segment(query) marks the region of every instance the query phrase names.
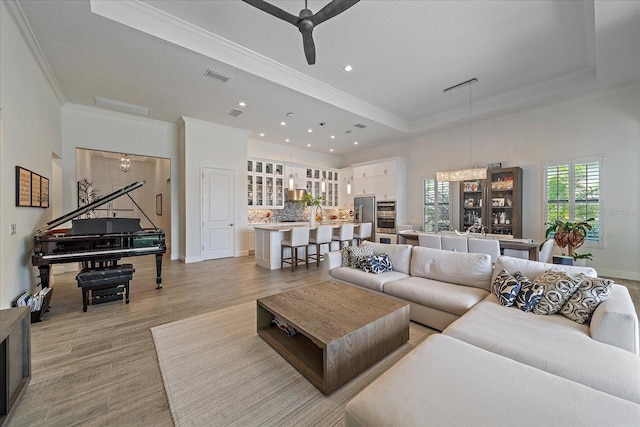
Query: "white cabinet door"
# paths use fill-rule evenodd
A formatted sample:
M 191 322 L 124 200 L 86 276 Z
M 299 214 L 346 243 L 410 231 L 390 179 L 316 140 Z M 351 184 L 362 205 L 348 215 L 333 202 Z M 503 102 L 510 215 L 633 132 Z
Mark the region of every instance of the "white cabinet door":
M 396 160 L 389 160 L 382 162 L 374 164 L 374 170 L 375 176 L 392 175 L 396 174 Z

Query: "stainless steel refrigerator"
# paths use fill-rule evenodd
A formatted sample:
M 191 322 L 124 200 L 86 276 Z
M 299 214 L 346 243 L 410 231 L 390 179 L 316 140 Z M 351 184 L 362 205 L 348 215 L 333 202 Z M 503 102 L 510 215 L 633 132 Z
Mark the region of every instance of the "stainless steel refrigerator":
M 360 223 L 372 222 L 372 232 L 371 241 L 375 242 L 376 218 L 376 209 L 375 196 L 364 196 L 360 197 L 354 197 L 354 222 L 359 224 Z

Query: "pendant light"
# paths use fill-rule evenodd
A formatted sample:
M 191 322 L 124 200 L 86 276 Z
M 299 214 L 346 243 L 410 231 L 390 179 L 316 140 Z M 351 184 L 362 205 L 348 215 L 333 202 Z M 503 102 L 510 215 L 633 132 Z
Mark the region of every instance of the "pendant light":
M 457 170 L 441 171 L 436 172 L 436 180 L 440 182 L 460 181 L 478 179 L 486 179 L 487 175 L 487 168 L 466 168 Z M 469 138 L 469 159 L 471 162 L 471 155 L 472 151 L 471 142 L 471 103 L 472 99 L 471 94 L 471 85 L 477 82 L 477 78 L 473 78 L 469 80 L 443 90 L 445 93 L 449 93 L 450 99 L 451 100 L 451 92 L 465 86 L 469 86 L 469 116 L 468 120 Z M 450 118 L 451 116 L 451 101 L 450 102 Z M 449 122 L 452 122 L 451 117 Z
M 290 171 L 288 185 L 288 189 L 291 191 L 295 190 L 294 185 L 294 176 L 292 166 L 293 165 L 292 158 L 292 142 L 290 142 L 290 163 L 289 167 Z
M 129 171 L 131 166 L 131 155 L 127 154 L 122 154 L 120 160 L 120 162 L 119 167 L 121 171 L 125 172 L 125 173 Z

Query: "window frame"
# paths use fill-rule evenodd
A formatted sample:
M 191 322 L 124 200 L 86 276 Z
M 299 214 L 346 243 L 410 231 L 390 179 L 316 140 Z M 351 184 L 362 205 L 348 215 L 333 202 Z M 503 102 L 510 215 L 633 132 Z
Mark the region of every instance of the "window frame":
M 448 218 L 447 218 L 449 226 L 448 231 L 451 227 L 452 215 L 452 205 L 451 201 L 452 193 L 452 189 L 451 182 L 440 182 L 433 178 L 424 178 L 423 183 L 423 228 L 425 232 L 432 232 L 437 233 L 443 230 L 438 230 L 438 224 L 440 220 L 440 205 L 448 205 Z M 433 208 L 433 229 L 427 230 L 426 225 L 427 224 L 426 217 L 426 211 L 428 206 Z M 448 184 L 448 203 L 439 203 L 440 187 Z M 427 204 L 427 182 L 432 181 L 429 185 L 433 187 L 433 203 Z
M 598 190 L 598 240 L 585 240 L 582 247 L 587 248 L 600 248 L 604 247 L 604 231 L 605 227 L 604 220 L 604 170 L 605 162 L 604 155 L 594 155 L 590 156 L 582 156 L 553 160 L 544 162 L 543 166 L 542 175 L 543 200 L 542 207 L 542 216 L 544 223 L 544 231 L 548 226 L 546 222 L 548 218 L 548 167 L 567 166 L 569 169 L 569 201 L 569 221 L 575 221 L 576 203 L 575 174 L 576 165 L 597 162 L 599 165 Z M 548 238 L 545 234 L 544 239 Z

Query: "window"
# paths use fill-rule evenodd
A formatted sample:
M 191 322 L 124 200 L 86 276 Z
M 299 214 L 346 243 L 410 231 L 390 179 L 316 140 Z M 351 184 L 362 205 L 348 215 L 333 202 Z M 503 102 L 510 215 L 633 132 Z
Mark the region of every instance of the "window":
M 426 179 L 424 182 L 424 230 L 437 232 L 449 230 L 450 222 L 450 186 L 449 182 L 438 182 L 434 179 Z
M 546 223 L 550 223 L 558 219 L 566 221 L 577 221 L 595 218 L 590 224 L 594 227 L 587 233 L 586 241 L 601 243 L 601 228 L 600 215 L 601 209 L 600 174 L 602 163 L 602 157 L 588 159 L 581 158 L 558 162 L 546 165 L 545 170 Z

